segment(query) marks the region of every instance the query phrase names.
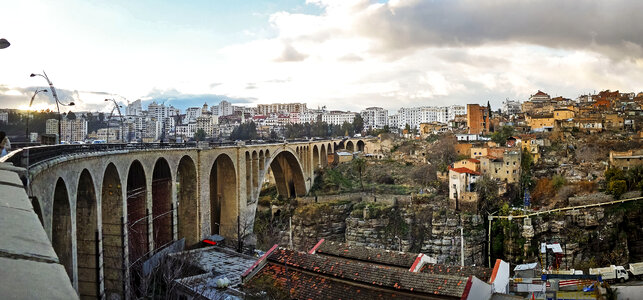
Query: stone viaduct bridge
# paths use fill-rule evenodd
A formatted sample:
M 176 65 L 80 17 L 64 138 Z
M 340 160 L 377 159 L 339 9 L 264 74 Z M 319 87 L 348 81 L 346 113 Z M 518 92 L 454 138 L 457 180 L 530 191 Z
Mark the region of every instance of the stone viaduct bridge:
M 74 287 L 82 298 L 120 298 L 129 296 L 133 271 L 139 269 L 144 260 L 174 241 L 184 238 L 188 247 L 196 244 L 203 238 L 215 233 L 236 240 L 240 232 L 252 231 L 257 202 L 262 185 L 267 178 L 273 179 L 281 196 L 289 198 L 305 195 L 314 183 L 315 170 L 328 164 L 327 156 L 341 149 L 371 153 L 376 152 L 376 139 L 344 139 L 340 140 L 315 140 L 274 144 L 235 144 L 201 147 L 178 144 L 140 144 L 65 145 L 24 148 L 14 151 L 1 160 L 27 169 L 22 178 L 33 206 L 52 244 Z

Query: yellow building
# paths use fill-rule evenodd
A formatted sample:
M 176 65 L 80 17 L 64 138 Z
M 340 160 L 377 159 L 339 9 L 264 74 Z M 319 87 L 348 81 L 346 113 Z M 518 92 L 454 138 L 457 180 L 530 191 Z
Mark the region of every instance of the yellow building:
M 554 110 L 553 114 L 554 120 L 567 120 L 573 118 L 574 118 L 575 115 L 573 111 L 566 108 L 561 108 L 563 109 L 558 109 Z
M 477 158 L 488 155 L 488 147 L 472 147 L 470 150 L 470 157 L 473 158 Z
M 466 168 L 470 170 L 472 170 L 476 172 L 479 172 L 480 168 L 480 162 L 478 159 L 470 158 L 469 159 L 465 159 L 455 162 L 453 167 L 457 169 L 458 168 Z
M 547 115 L 545 116 L 541 116 L 529 117 L 528 116 L 526 120 L 528 125 L 531 129 L 533 131 L 550 131 L 554 128 L 555 120 L 553 116 L 551 115 Z

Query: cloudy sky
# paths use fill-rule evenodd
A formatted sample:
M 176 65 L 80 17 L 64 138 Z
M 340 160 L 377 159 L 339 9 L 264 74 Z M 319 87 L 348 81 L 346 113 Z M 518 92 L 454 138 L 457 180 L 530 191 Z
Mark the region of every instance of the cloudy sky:
M 403 106 L 441 105 L 491 102 L 495 109 L 505 98 L 524 100 L 539 89 L 551 94 L 575 98 L 579 95 L 605 89 L 643 92 L 643 23 L 640 19 L 643 1 L 633 0 L 423 0 L 290 0 L 278 1 L 238 0 L 166 1 L 90 0 L 22 1 L 0 0 L 0 36 L 9 40 L 13 45 L 0 51 L 0 107 L 25 107 L 34 89 L 46 85 L 44 78 L 29 78 L 30 73 L 45 70 L 60 92 L 63 101 L 76 101 L 77 109 L 108 110 L 103 99 L 113 97 L 119 101 L 142 99 L 147 101 L 158 100 L 181 108 L 228 99 L 238 103 L 305 102 L 311 107 L 324 105 L 334 109 L 358 110 L 372 105 L 395 110 Z M 46 96 L 39 96 L 34 107 L 45 108 L 52 102 Z

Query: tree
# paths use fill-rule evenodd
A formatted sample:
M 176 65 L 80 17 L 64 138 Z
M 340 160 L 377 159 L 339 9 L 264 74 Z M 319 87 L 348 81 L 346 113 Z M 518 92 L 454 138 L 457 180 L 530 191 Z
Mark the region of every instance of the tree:
M 359 176 L 361 191 L 363 191 L 364 190 L 363 185 L 362 176 L 366 166 L 366 162 L 363 158 L 359 157 L 352 161 L 354 169 L 358 172 Z
M 100 122 L 104 122 L 105 120 L 105 114 L 101 112 L 98 115 L 98 119 Z
M 428 186 L 433 183 L 437 180 L 437 175 L 435 169 L 432 165 L 428 164 L 424 164 L 416 168 L 413 172 L 413 178 L 416 183 L 424 187 Z
M 504 125 L 500 130 L 496 131 L 491 135 L 491 139 L 495 142 L 499 144 L 503 144 L 504 145 L 509 137 L 513 136 L 515 131 L 513 126 Z
M 406 122 L 405 128 L 404 130 L 408 133 L 412 132 L 411 131 L 410 125 L 407 123 Z
M 498 190 L 498 186 L 497 181 L 485 174 L 475 182 L 475 190 L 478 196 L 478 207 L 481 212 L 488 212 L 492 210 L 497 206 L 499 197 Z
M 76 120 L 77 118 L 74 112 L 70 111 L 69 111 L 66 116 L 67 119 L 70 120 Z
M 342 125 L 341 129 L 344 134 L 342 135 L 348 136 L 348 135 L 352 136 L 354 134 L 352 134 L 354 130 L 353 129 L 353 124 L 350 123 L 345 121 Z
M 231 134 L 230 137 L 231 140 L 252 140 L 257 138 L 256 124 L 253 122 L 248 122 L 250 123 L 246 123 L 242 124 L 234 129 Z
M 356 134 L 360 134 L 363 130 L 364 126 L 364 121 L 361 115 L 357 113 L 353 121 L 353 125 L 354 131 Z
M 521 167 L 520 182 L 521 194 L 526 189 L 530 189 L 533 183 L 532 176 L 533 158 L 530 152 L 522 148 L 521 153 Z
M 627 184 L 625 180 L 611 180 L 613 181 L 609 181 L 607 191 L 610 194 L 614 195 L 615 198 L 618 199 L 627 191 Z
M 492 111 L 491 106 L 489 100 L 487 104 L 488 115 L 489 117 L 489 122 L 492 118 Z
M 194 133 L 194 139 L 197 141 L 204 141 L 206 138 L 206 132 L 201 128 Z

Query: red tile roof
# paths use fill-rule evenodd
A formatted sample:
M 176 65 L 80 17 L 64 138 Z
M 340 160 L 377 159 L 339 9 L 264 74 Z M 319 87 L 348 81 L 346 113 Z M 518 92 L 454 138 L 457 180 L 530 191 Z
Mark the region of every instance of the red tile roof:
M 247 285 L 251 286 L 254 280 L 260 280 L 264 277 L 268 277 L 274 279 L 284 291 L 288 294 L 290 299 L 326 299 L 330 300 L 343 299 L 426 299 L 423 296 L 410 293 L 391 291 L 383 289 L 352 285 L 343 281 L 334 280 L 329 278 L 312 274 L 296 269 L 277 264 L 271 263 L 262 269 Z
M 489 280 L 493 272 L 493 269 L 483 267 L 469 266 L 457 266 L 434 264 L 425 264 L 420 270 L 421 274 L 422 273 L 458 276 L 470 276 L 472 275 L 486 282 Z
M 323 255 L 327 255 L 351 259 L 360 260 L 366 262 L 401 267 L 406 269 L 410 268 L 417 257 L 419 253 L 393 251 L 357 246 L 350 246 L 344 243 L 325 241 L 317 248 L 316 253 Z
M 474 163 L 479 163 L 481 162 L 477 159 L 473 158 L 469 158 L 468 160 Z
M 461 168 L 450 168 L 450 170 L 452 170 L 458 173 L 466 173 L 474 175 L 480 175 L 480 173 L 464 167 L 459 167 Z
M 280 271 L 287 270 L 307 274 L 315 278 L 306 283 L 325 290 L 318 295 L 305 294 L 294 297 L 300 299 L 317 299 L 320 294 L 333 293 L 332 287 L 312 285 L 328 280 L 337 281 L 333 284 L 348 284 L 352 290 L 369 291 L 375 292 L 383 290 L 393 294 L 403 293 L 402 298 L 410 298 L 406 295 L 422 295 L 443 296 L 460 298 L 465 291 L 465 287 L 470 278 L 459 275 L 445 275 L 439 274 L 417 273 L 395 267 L 371 264 L 353 260 L 341 259 L 336 257 L 311 254 L 284 249 L 276 249 L 268 258 L 270 267 L 267 271 L 263 269 L 258 274 L 270 274 L 277 279 L 282 278 L 287 279 L 289 274 L 281 275 Z M 340 297 L 331 297 L 335 299 L 342 299 L 355 298 L 348 294 Z M 298 280 L 291 280 L 288 284 L 299 285 Z M 298 288 L 290 288 L 291 293 L 296 293 Z M 393 297 L 388 294 L 382 297 Z

